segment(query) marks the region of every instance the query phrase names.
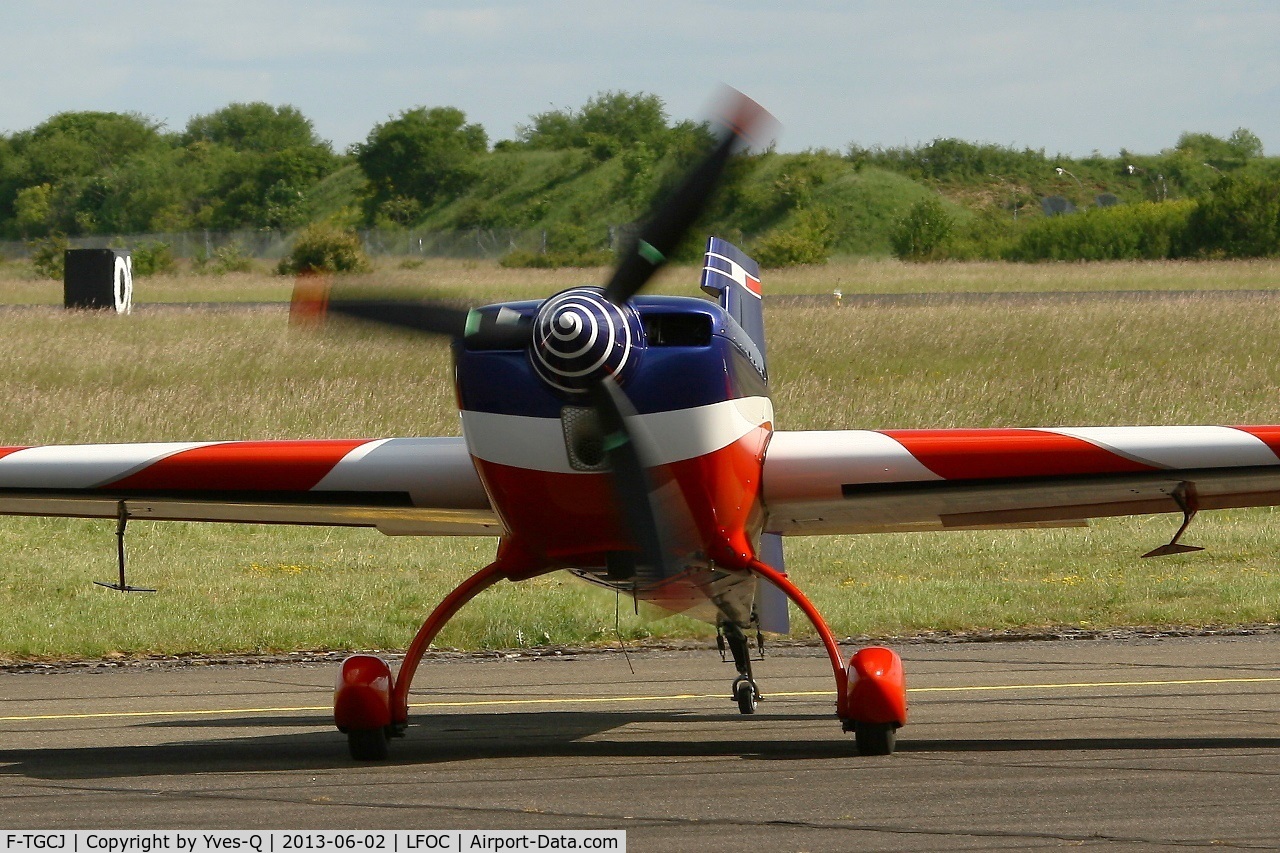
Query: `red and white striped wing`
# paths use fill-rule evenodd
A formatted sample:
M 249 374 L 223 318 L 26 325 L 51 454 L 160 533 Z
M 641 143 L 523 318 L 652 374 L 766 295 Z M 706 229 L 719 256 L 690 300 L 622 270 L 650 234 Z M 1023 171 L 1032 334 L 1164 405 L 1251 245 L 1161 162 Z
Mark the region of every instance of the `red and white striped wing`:
M 0 514 L 115 518 L 123 500 L 130 518 L 265 523 L 370 526 L 391 534 L 498 535 L 501 531 L 462 438 L 400 438 L 396 439 L 122 444 L 0 448 Z
M 1074 525 L 1096 517 L 1180 511 L 1174 492 L 1180 489 L 1199 510 L 1280 504 L 1280 426 L 1242 427 L 1176 426 L 1017 429 L 794 432 L 775 432 L 767 452 L 763 477 L 769 531 L 792 535 Z

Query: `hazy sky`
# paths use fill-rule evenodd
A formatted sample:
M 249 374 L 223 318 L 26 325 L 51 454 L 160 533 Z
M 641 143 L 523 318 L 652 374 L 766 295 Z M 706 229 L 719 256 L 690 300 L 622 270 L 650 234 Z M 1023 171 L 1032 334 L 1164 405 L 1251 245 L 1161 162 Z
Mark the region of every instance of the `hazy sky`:
M 66 110 L 133 111 L 182 130 L 189 118 L 241 100 L 296 105 L 339 150 L 365 139 L 373 126 L 413 106 L 456 106 L 485 127 L 491 140 L 507 138 L 534 112 L 578 106 L 603 89 L 658 94 L 674 119 L 699 118 L 720 82 L 739 88 L 771 110 L 782 123 L 781 150 L 920 143 L 944 136 L 1074 154 L 1160 151 L 1188 129 L 1225 136 L 1242 125 L 1257 133 L 1269 154 L 1280 154 L 1280 3 L 1264 1 L 1073 2 L 1069 0 L 834 2 L 526 0 L 415 2 L 408 0 L 152 0 L 55 2 L 0 5 L 0 132 L 13 133 Z

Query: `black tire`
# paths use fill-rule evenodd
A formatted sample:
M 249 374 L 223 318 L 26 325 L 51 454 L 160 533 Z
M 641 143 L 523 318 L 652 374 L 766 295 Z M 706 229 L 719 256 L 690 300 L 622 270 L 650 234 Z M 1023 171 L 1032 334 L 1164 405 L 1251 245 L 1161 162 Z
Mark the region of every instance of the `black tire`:
M 754 714 L 757 704 L 757 694 L 754 686 L 749 680 L 743 680 L 735 681 L 733 690 L 735 699 L 742 714 Z
M 376 761 L 385 760 L 388 755 L 388 740 L 385 730 L 381 728 L 375 729 L 352 729 L 347 732 L 349 749 L 352 759 L 359 761 Z
M 855 740 L 859 754 L 863 756 L 880 755 L 889 755 L 893 753 L 896 742 L 896 727 L 892 724 L 881 724 L 856 722 L 854 726 Z

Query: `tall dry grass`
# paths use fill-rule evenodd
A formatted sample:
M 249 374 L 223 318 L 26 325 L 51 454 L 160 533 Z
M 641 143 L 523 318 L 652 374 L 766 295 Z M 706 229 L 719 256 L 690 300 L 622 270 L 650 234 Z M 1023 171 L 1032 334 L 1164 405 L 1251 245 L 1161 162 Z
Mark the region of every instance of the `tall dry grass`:
M 226 439 L 458 434 L 458 415 L 453 406 L 448 348 L 444 341 L 349 331 L 340 335 L 317 335 L 289 327 L 285 312 L 277 309 L 224 313 L 184 309 L 121 317 L 37 309 L 0 315 L 0 391 L 7 403 L 0 424 L 0 440 L 7 444 Z
M 915 263 L 878 259 L 837 259 L 827 265 L 763 271 L 765 293 L 793 294 L 829 293 L 838 288 L 844 293 L 1075 292 L 1142 290 L 1201 290 L 1274 289 L 1280 286 L 1280 261 L 1269 259 L 1224 262 L 1148 261 L 1093 263 L 1048 263 L 1020 264 L 997 262 L 961 262 Z
M 952 427 L 1280 422 L 1280 320 L 1271 297 L 1217 297 L 1206 294 L 1164 301 L 1140 302 L 1101 299 L 1064 304 L 994 302 L 958 305 L 770 309 L 766 314 L 776 409 L 784 429 Z

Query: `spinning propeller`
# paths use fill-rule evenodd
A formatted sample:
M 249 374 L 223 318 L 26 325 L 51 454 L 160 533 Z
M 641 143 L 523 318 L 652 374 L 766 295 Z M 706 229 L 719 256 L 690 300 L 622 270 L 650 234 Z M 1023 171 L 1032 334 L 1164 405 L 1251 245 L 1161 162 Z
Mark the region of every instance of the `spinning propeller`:
M 293 316 L 317 318 L 329 313 L 420 332 L 446 335 L 478 349 L 526 349 L 539 378 L 568 398 L 587 403 L 594 411 L 602 433 L 604 453 L 612 473 L 614 491 L 626 528 L 637 548 L 636 571 L 637 581 L 662 580 L 669 570 L 650 464 L 636 442 L 633 426 L 635 411 L 621 387 L 644 344 L 644 328 L 630 300 L 650 281 L 704 209 L 732 154 L 745 144 L 751 131 L 763 128 L 772 119 L 764 109 L 741 93 L 733 92 L 715 147 L 685 177 L 676 190 L 653 208 L 640 229 L 634 245 L 622 257 L 605 288 L 579 287 L 548 297 L 532 316 L 504 307 L 467 310 L 439 303 L 391 298 L 349 298 L 333 296 L 323 287 L 300 282 L 294 297 Z

